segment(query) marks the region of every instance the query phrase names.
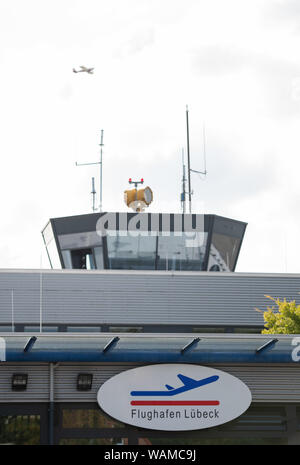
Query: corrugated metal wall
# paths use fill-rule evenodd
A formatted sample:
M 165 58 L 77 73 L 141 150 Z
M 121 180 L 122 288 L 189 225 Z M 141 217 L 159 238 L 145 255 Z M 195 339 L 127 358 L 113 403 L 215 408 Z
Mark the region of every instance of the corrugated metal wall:
M 254 402 L 300 402 L 300 372 L 298 364 L 290 365 L 245 365 L 241 366 L 223 365 L 213 365 L 218 369 L 230 373 L 245 382 L 251 390 Z M 108 365 L 84 364 L 60 364 L 55 369 L 55 380 L 54 385 L 56 402 L 96 402 L 97 391 L 103 382 L 115 375 L 138 365 L 112 364 Z M 43 364 L 35 364 L 27 365 L 6 363 L 0 365 L 0 402 L 49 402 L 49 365 Z M 12 373 L 28 373 L 28 390 L 21 392 L 12 392 L 11 387 L 11 379 Z M 91 391 L 76 391 L 77 374 L 84 373 L 93 373 L 93 386 Z
M 44 324 L 137 324 L 220 325 L 263 325 L 263 315 L 254 310 L 255 306 L 263 310 L 271 303 L 264 294 L 295 300 L 300 304 L 300 275 L 276 274 L 219 273 L 205 272 L 165 272 L 95 271 L 43 270 L 42 276 L 39 271 L 19 271 L 1 270 L 0 275 L 0 325 L 11 323 L 13 310 L 15 323 L 39 323 L 40 309 L 40 298 L 42 303 L 42 318 Z M 12 289 L 14 306 L 12 307 Z
M 24 365 L 22 364 L 8 364 L 0 364 L 0 402 L 49 402 L 49 366 L 45 364 Z M 12 375 L 15 373 L 28 373 L 28 387 L 26 391 L 12 391 L 11 388 Z

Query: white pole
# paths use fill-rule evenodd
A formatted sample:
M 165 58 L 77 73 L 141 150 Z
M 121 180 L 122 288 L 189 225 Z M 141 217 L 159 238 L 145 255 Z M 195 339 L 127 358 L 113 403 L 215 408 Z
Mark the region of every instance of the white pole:
M 41 253 L 40 262 L 40 333 L 42 333 L 42 284 L 43 286 L 42 279 L 42 255 Z
M 186 116 L 187 136 L 187 151 L 188 171 L 188 177 L 189 203 L 189 213 L 192 213 L 192 196 L 191 181 L 191 177 L 190 158 L 190 154 L 189 135 L 189 123 L 188 112 L 188 108 L 186 105 Z
M 102 152 L 103 142 L 103 130 L 101 130 L 101 137 L 100 148 L 101 146 L 100 153 L 100 196 L 99 201 L 100 199 L 99 205 L 99 209 L 101 213 L 102 211 L 102 187 L 103 179 L 102 175 L 103 171 L 103 156 Z
M 14 318 L 14 292 L 12 289 L 11 293 L 11 297 L 12 313 L 12 331 L 13 333 L 15 329 Z

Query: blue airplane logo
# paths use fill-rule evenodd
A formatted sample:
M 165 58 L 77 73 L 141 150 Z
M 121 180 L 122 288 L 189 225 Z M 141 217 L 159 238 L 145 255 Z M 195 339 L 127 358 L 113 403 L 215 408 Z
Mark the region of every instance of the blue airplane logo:
M 185 376 L 181 374 L 176 375 L 182 382 L 184 385 L 176 389 L 171 386 L 167 384 L 165 386 L 167 390 L 165 391 L 131 391 L 131 396 L 174 396 L 181 393 L 198 388 L 199 387 L 212 383 L 218 380 L 220 376 L 212 376 L 198 380 Z

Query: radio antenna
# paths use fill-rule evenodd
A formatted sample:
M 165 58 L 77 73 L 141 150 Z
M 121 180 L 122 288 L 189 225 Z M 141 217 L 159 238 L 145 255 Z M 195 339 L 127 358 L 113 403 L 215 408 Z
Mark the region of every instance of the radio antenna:
M 188 110 L 188 106 L 186 106 L 186 119 L 187 139 L 187 150 L 188 170 L 188 185 L 189 205 L 189 213 L 191 213 L 192 205 L 192 201 L 191 197 L 192 193 L 191 188 L 191 179 L 190 172 L 191 174 L 190 161 L 190 155 L 189 136 L 189 123 Z
M 207 174 L 206 165 L 206 138 L 205 123 L 203 123 L 203 150 L 204 166 L 204 172 L 205 176 Z
M 100 202 L 99 209 L 101 213 L 102 211 L 102 174 L 103 170 L 102 153 L 102 148 L 104 144 L 103 143 L 103 130 L 101 130 L 101 134 L 100 149 Z
M 182 187 L 181 200 L 182 212 L 185 213 L 186 211 L 186 185 L 185 168 L 186 168 L 184 162 L 184 149 L 182 149 L 182 167 L 183 171 L 182 182 Z
M 86 163 L 77 163 L 76 161 L 76 166 L 98 165 L 100 166 L 100 177 L 99 175 L 100 181 L 100 202 L 99 209 L 101 213 L 102 211 L 102 164 L 103 166 L 102 157 L 102 148 L 104 144 L 103 143 L 103 130 L 101 130 L 101 141 L 99 145 L 100 145 L 100 159 L 98 162 Z M 95 212 L 96 208 L 94 208 L 94 198 L 93 201 L 93 209 Z M 92 178 L 93 180 L 94 180 L 94 178 Z M 91 189 L 94 190 L 94 188 Z M 93 183 L 94 181 L 92 181 L 92 182 Z
M 95 198 L 96 194 L 95 185 L 95 179 L 96 178 L 92 177 L 92 192 L 91 190 L 92 198 L 92 211 L 94 212 L 96 211 L 95 204 Z
M 190 174 L 191 172 L 199 174 L 206 176 L 207 172 L 206 167 L 206 139 L 205 130 L 205 126 L 203 123 L 203 149 L 204 167 L 204 171 L 199 171 L 195 170 L 190 167 L 190 155 L 189 134 L 189 125 L 188 110 L 188 106 L 186 106 L 186 117 L 187 139 L 187 145 L 188 167 L 188 184 L 189 206 L 189 213 L 192 213 L 192 196 L 193 192 L 191 186 L 191 179 Z

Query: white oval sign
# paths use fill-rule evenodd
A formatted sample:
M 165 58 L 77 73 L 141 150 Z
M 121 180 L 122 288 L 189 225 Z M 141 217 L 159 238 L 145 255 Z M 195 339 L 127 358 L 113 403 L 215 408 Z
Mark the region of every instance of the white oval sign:
M 101 408 L 112 417 L 128 424 L 149 429 L 172 431 L 194 430 L 213 427 L 230 421 L 239 416 L 249 407 L 252 397 L 249 388 L 239 379 L 225 372 L 208 367 L 186 364 L 157 364 L 128 370 L 112 377 L 102 385 L 98 392 L 97 399 Z

